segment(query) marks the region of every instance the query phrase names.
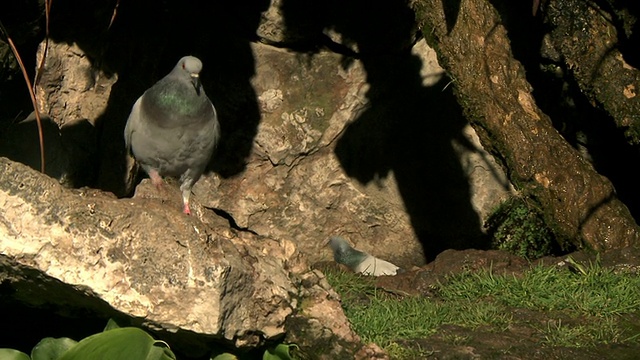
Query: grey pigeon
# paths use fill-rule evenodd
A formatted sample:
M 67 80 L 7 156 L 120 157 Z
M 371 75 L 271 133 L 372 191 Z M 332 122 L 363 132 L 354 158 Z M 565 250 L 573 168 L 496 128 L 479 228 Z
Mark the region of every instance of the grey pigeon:
M 365 275 L 379 276 L 384 275 L 396 275 L 400 269 L 399 267 L 387 261 L 380 259 L 354 248 L 344 239 L 337 236 L 335 236 L 330 239 L 329 243 L 333 251 L 335 261 L 348 267 L 353 271 Z
M 199 74 L 202 68 L 202 63 L 198 58 L 191 56 L 182 57 L 171 72 L 146 91 L 135 103 L 127 122 L 124 133 L 126 147 L 149 176 L 156 187 L 160 187 L 165 176 L 180 177 L 184 214 L 191 214 L 189 201 L 192 188 L 204 171 L 212 155 L 220 136 L 219 125 L 215 108 L 205 93 L 200 81 Z

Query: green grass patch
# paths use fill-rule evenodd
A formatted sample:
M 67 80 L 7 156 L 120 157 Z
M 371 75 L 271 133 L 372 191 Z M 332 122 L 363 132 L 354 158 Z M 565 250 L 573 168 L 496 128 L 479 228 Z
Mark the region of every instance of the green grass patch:
M 545 327 L 542 327 L 537 330 L 543 335 L 543 344 L 550 346 L 575 347 L 587 347 L 596 346 L 599 344 L 611 344 L 629 342 L 629 339 L 625 339 L 623 330 L 619 325 L 618 319 L 614 317 L 607 317 L 590 323 L 578 325 L 573 325 L 565 323 L 561 319 L 548 321 Z
M 343 307 L 347 316 L 350 320 L 355 331 L 362 337 L 365 342 L 374 342 L 389 351 L 393 358 L 409 358 L 397 344 L 397 340 L 423 338 L 435 333 L 442 324 L 450 324 L 473 328 L 486 325 L 499 330 L 506 329 L 511 320 L 503 305 L 489 302 L 475 303 L 468 300 L 462 300 L 450 302 L 440 301 L 422 297 L 405 296 L 399 296 L 380 289 L 376 289 L 371 278 L 337 271 L 330 271 L 325 273 L 329 281 L 342 298 Z
M 535 329 L 544 345 L 553 346 L 585 347 L 599 344 L 626 343 L 640 343 L 640 333 L 622 324 L 623 314 L 640 313 L 640 277 L 634 274 L 616 273 L 612 270 L 593 265 L 586 267 L 581 267 L 575 272 L 550 266 L 536 266 L 518 276 L 510 275 L 496 275 L 490 270 L 464 273 L 447 277 L 437 288 L 435 298 L 399 295 L 374 286 L 374 279 L 333 270 L 325 272 L 329 282 L 341 296 L 344 310 L 354 329 L 366 342 L 374 342 L 389 352 L 392 359 L 414 359 L 420 350 L 403 348 L 400 344 L 406 341 L 425 338 L 437 332 L 440 326 L 447 324 L 473 329 L 483 327 L 482 331 L 504 332 L 515 322 L 511 314 L 514 309 L 527 309 L 541 314 L 540 318 L 547 321 L 526 325 Z M 551 314 L 561 314 L 557 319 Z
M 513 276 L 498 276 L 487 270 L 473 273 L 469 272 L 449 277 L 446 283 L 439 288 L 439 296 L 448 301 L 488 299 L 512 307 L 518 307 L 544 311 L 567 310 L 590 316 L 603 317 L 628 313 L 640 310 L 640 277 L 634 274 L 617 274 L 613 270 L 594 265 L 587 268 L 583 274 L 553 267 L 536 266 L 519 277 Z

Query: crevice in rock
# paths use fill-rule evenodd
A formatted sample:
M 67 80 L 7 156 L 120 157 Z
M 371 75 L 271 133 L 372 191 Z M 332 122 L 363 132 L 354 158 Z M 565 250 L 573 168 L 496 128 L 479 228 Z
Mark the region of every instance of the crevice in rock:
M 259 235 L 259 234 L 252 230 L 248 228 L 239 226 L 231 214 L 224 210 L 216 208 L 210 208 L 208 207 L 206 208 L 212 210 L 215 214 L 225 219 L 229 222 L 229 226 L 234 229 L 240 231 L 247 232 L 251 233 L 255 235 Z
M 355 59 L 359 59 L 361 55 L 348 47 L 333 40 L 329 36 L 322 34 L 305 40 L 295 41 L 287 41 L 281 42 L 271 41 L 267 38 L 260 38 L 256 41 L 276 48 L 289 50 L 301 53 L 316 53 L 323 49 L 327 50 L 340 55 L 351 57 Z

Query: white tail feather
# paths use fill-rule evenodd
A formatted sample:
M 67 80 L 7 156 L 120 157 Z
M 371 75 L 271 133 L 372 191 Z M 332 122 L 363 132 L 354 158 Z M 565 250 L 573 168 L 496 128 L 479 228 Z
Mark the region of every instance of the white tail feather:
M 399 267 L 387 261 L 369 255 L 353 270 L 364 275 L 374 276 L 391 275 L 396 275 L 399 269 Z

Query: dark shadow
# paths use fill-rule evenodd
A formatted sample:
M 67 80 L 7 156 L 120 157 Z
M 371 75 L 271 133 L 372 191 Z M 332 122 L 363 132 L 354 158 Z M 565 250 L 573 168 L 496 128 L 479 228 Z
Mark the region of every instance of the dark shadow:
M 102 331 L 107 323 L 109 317 L 103 317 L 86 311 L 81 314 L 76 314 L 67 316 L 59 315 L 60 310 L 54 306 L 39 308 L 32 307 L 6 298 L 0 294 L 0 316 L 6 319 L 11 319 L 11 331 L 4 331 L 0 341 L 0 348 L 12 348 L 30 354 L 33 347 L 41 340 L 48 337 L 58 338 L 65 337 L 78 341 L 86 337 Z M 4 284 L 0 284 L 0 292 L 3 292 Z
M 34 269 L 14 262 L 7 258 L 2 258 L 0 262 L 0 272 L 3 276 L 0 286 L 0 316 L 5 319 L 4 324 L 10 324 L 10 328 L 3 329 L 0 339 L 0 348 L 12 348 L 30 354 L 33 347 L 41 340 L 46 337 L 68 337 L 78 341 L 83 338 L 103 330 L 109 317 L 121 315 L 107 303 L 97 297 L 90 295 L 87 290 L 65 284 Z
M 460 10 L 462 0 L 450 0 L 446 1 L 442 1 L 442 4 L 445 17 L 445 21 L 447 26 L 447 33 L 450 33 L 454 26 L 457 21 Z
M 35 64 L 35 55 L 39 42 L 38 37 L 43 36 L 43 30 L 33 25 L 40 23 L 41 17 L 38 8 L 38 0 L 24 0 L 20 1 L 0 1 L 0 21 L 20 54 L 28 54 L 22 57 L 23 63 L 28 72 L 32 75 Z M 5 129 L 12 124 L 27 117 L 33 109 L 26 84 L 20 69 L 14 61 L 12 53 L 7 40 L 0 29 L 0 137 Z
M 35 119 L 35 113 L 33 112 L 23 120 L 10 124 L 0 136 L 0 156 L 16 161 L 28 166 L 37 171 L 41 170 L 41 157 L 37 123 Z M 68 159 L 67 152 L 64 148 L 61 138 L 60 130 L 56 123 L 46 115 L 41 118 L 43 139 L 45 147 L 44 151 L 47 157 L 45 160 L 45 173 L 49 176 L 61 180 L 64 176 L 68 168 Z
M 121 327 L 131 326 L 141 328 L 153 337 L 167 342 L 178 359 L 191 360 L 209 360 L 211 349 L 237 352 L 231 341 L 216 336 L 199 334 L 186 330 L 161 330 L 157 323 L 153 327 L 144 317 L 131 317 L 113 308 L 106 302 L 85 289 L 69 285 L 47 276 L 37 270 L 9 262 L 0 261 L 0 273 L 8 275 L 0 281 L 0 315 L 11 328 L 3 331 L 0 340 L 0 348 L 14 349 L 30 354 L 33 347 L 44 338 L 50 337 L 57 338 L 66 337 L 78 341 L 95 334 L 103 332 L 109 320 L 113 320 Z M 255 352 L 249 359 L 258 358 Z
M 346 174 L 364 184 L 384 178 L 393 173 L 416 235 L 422 244 L 425 257 L 428 261 L 445 249 L 486 248 L 488 244 L 482 233 L 479 217 L 472 207 L 468 180 L 452 145 L 454 139 L 470 148 L 474 147 L 463 139 L 462 130 L 467 123 L 450 89 L 443 91 L 449 80 L 443 80 L 431 88 L 423 86 L 420 72 L 422 61 L 409 51 L 415 39 L 414 17 L 406 2 L 398 1 L 375 2 L 361 1 L 320 3 L 317 9 L 302 8 L 295 0 L 283 1 L 282 7 L 288 31 L 293 32 L 290 38 L 307 31 L 308 49 L 314 49 L 313 42 L 322 37 L 323 31 L 331 30 L 341 34 L 344 46 L 356 49 L 367 74 L 369 108 L 347 127 L 337 144 L 335 152 Z M 346 59 L 343 63 L 347 65 L 354 59 Z
M 98 71 L 93 76 L 117 76 L 118 80 L 112 89 L 106 110 L 96 123 L 97 151 L 93 160 L 96 171 L 87 185 L 111 191 L 120 196 L 126 196 L 132 189 L 123 186 L 126 168 L 123 130 L 132 105 L 143 92 L 168 73 L 182 56 L 190 54 L 200 57 L 203 62 L 202 80 L 205 90 L 217 109 L 221 126 L 222 137 L 217 152 L 208 168 L 224 177 L 231 177 L 243 171 L 250 153 L 260 117 L 256 95 L 249 81 L 254 74 L 254 59 L 250 44 L 255 35 L 262 12 L 268 8 L 269 0 L 238 2 L 233 0 L 213 1 L 121 1 L 113 0 L 95 1 L 69 0 L 53 3 L 50 21 L 51 40 L 58 42 L 76 43 L 86 54 L 95 68 L 107 75 L 100 75 Z M 117 3 L 119 3 L 113 23 L 109 26 Z M 35 58 L 35 53 L 24 53 L 25 58 Z
M 65 187 L 79 187 L 86 186 L 91 183 L 96 172 L 94 160 L 96 156 L 96 136 L 94 127 L 87 121 L 76 121 L 61 128 L 48 116 L 43 114 L 41 118 L 45 159 L 45 174 L 60 181 Z M 12 160 L 26 165 L 37 171 L 41 171 L 41 157 L 37 123 L 35 117 L 35 112 L 33 112 L 23 120 L 9 125 L 0 135 L 0 156 L 6 157 Z
M 627 63 L 636 68 L 640 68 L 640 38 L 640 3 L 636 0 L 618 0 L 614 1 L 608 0 L 594 0 L 594 4 L 586 3 L 598 12 L 606 11 L 609 14 L 614 15 L 609 18 L 605 17 L 616 29 L 617 37 L 617 43 L 611 44 L 618 49 Z

